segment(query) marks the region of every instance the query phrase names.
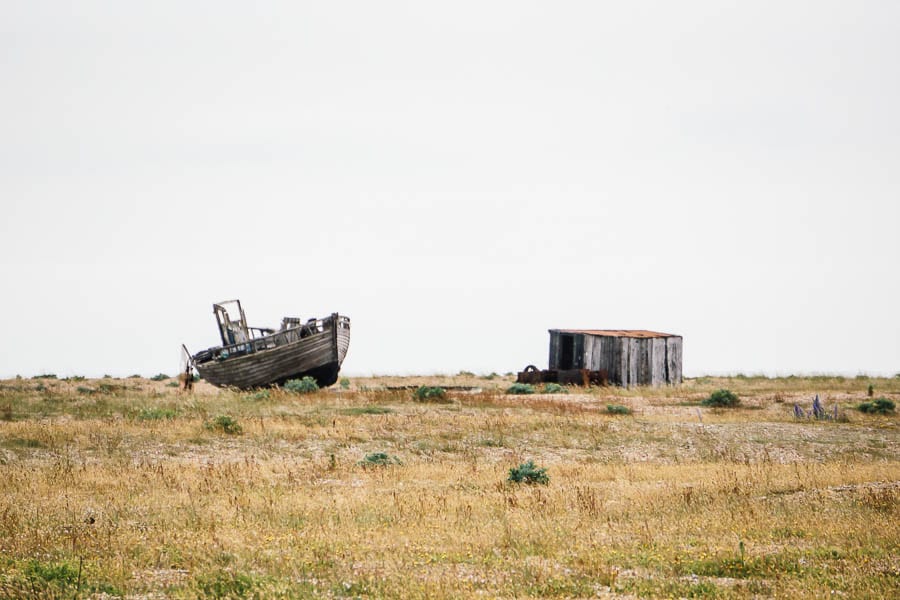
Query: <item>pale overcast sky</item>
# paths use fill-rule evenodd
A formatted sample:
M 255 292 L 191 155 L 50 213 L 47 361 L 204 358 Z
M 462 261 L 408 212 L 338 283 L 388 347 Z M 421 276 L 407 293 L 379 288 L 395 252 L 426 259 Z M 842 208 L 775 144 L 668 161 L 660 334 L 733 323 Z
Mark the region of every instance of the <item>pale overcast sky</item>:
M 74 2 L 5 0 L 0 5 L 0 258 L 2 333 L 0 377 L 54 372 L 60 376 L 176 372 L 182 341 L 194 352 L 218 343 L 211 303 L 240 297 L 253 325 L 276 325 L 284 314 L 306 318 L 338 311 L 352 318 L 352 340 L 344 372 L 350 375 L 514 371 L 530 363 L 547 366 L 548 328 L 642 328 L 684 335 L 684 373 L 868 373 L 900 373 L 900 67 L 900 3 L 892 1 L 517 2 Z

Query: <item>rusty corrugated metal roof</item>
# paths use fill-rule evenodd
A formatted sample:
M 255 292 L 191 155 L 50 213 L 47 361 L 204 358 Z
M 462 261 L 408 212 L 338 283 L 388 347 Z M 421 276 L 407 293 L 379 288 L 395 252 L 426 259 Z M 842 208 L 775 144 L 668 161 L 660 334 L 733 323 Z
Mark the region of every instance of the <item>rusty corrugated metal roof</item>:
M 568 333 L 575 334 L 585 334 L 598 336 L 613 337 L 647 338 L 681 337 L 674 334 L 663 333 L 644 330 L 608 330 L 586 329 L 551 329 L 550 332 Z

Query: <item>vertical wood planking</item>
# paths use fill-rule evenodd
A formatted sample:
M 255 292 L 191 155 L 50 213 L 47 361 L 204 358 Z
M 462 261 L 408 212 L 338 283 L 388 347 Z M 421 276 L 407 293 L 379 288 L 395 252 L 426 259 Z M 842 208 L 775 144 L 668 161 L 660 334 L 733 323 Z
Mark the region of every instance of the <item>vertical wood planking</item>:
M 582 364 L 582 368 L 588 369 L 592 369 L 593 351 L 593 336 L 592 336 L 586 334 L 582 336 L 583 357 Z
M 628 385 L 629 387 L 639 385 L 640 357 L 640 348 L 637 338 L 623 338 L 628 340 L 628 358 L 629 364 Z
M 551 331 L 550 334 L 550 342 L 548 366 L 549 369 L 558 369 L 559 345 L 559 333 Z
M 658 336 L 638 334 L 630 337 L 626 331 L 615 335 L 593 334 L 573 331 L 567 335 L 572 345 L 572 367 L 589 369 L 595 371 L 606 371 L 610 383 L 626 386 L 645 385 L 659 386 L 665 383 L 675 385 L 682 383 L 682 338 L 678 336 Z M 563 334 L 558 330 L 550 330 L 549 369 L 559 369 L 562 355 Z
M 651 340 L 652 348 L 652 377 L 651 383 L 655 386 L 667 383 L 666 378 L 667 367 L 666 363 L 667 357 L 667 347 L 666 338 L 654 338 Z
M 650 353 L 653 346 L 649 343 L 651 339 L 643 338 L 636 339 L 638 343 L 638 366 L 637 383 L 640 385 L 649 385 L 651 382 L 651 360 Z
M 677 385 L 682 383 L 682 338 L 678 336 L 674 336 L 666 338 L 667 348 L 666 346 L 669 377 L 668 383 Z

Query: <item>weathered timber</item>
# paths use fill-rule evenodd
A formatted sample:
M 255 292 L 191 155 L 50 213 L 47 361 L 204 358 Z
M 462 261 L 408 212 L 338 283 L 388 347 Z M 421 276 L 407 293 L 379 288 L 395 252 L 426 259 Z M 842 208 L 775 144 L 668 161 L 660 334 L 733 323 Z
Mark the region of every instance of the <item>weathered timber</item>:
M 337 381 L 340 368 L 349 348 L 350 319 L 335 313 L 323 319 L 309 319 L 303 324 L 299 318 L 284 318 L 280 329 L 248 327 L 244 313 L 239 301 L 229 301 L 213 305 L 223 344 L 200 352 L 190 358 L 202 378 L 218 386 L 228 386 L 247 389 L 284 383 L 288 380 L 311 375 L 321 387 L 332 385 Z M 236 305 L 231 315 L 225 306 L 230 304 Z
M 643 330 L 550 330 L 550 349 L 549 372 L 584 368 L 592 372 L 605 372 L 610 383 L 627 386 L 636 385 L 673 385 L 682 383 L 682 336 Z

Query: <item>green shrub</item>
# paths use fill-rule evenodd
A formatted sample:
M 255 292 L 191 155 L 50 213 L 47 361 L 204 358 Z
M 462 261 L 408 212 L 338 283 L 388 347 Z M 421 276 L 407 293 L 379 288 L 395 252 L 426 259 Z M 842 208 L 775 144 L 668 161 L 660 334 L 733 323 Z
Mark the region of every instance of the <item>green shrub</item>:
M 142 420 L 155 420 L 172 419 L 176 417 L 176 410 L 170 408 L 150 407 L 146 407 L 141 409 L 137 415 L 137 419 Z
M 548 383 L 544 385 L 541 393 L 548 394 L 567 394 L 568 390 L 563 386 L 557 383 Z
M 739 404 L 740 400 L 736 394 L 726 389 L 722 389 L 712 392 L 710 396 L 701 402 L 702 406 L 721 407 L 733 407 Z
M 47 374 L 42 374 L 33 376 L 32 379 L 57 379 L 57 375 L 55 374 L 49 373 Z
M 475 375 L 472 371 L 462 370 L 458 372 L 457 376 L 464 377 L 474 377 Z
M 234 418 L 228 415 L 219 415 L 213 419 L 205 422 L 204 427 L 208 430 L 237 435 L 242 433 L 242 427 Z
M 90 395 L 95 393 L 98 391 L 94 389 L 89 387 L 83 386 L 78 386 L 76 389 L 77 393 L 86 395 Z
M 103 581 L 90 580 L 87 573 L 82 574 L 82 563 L 71 561 L 49 562 L 45 563 L 35 560 L 30 560 L 26 565 L 23 572 L 28 593 L 25 593 L 25 588 L 17 588 L 15 580 L 6 579 L 5 583 L 3 597 L 55 598 L 110 597 L 123 597 L 122 591 Z
M 507 389 L 506 393 L 518 395 L 533 394 L 536 392 L 535 388 L 530 384 L 514 383 Z
M 882 397 L 872 401 L 861 403 L 857 408 L 862 412 L 869 414 L 891 414 L 895 412 L 895 404 L 892 400 Z
M 29 580 L 52 585 L 64 588 L 77 582 L 79 570 L 77 565 L 72 564 L 68 562 L 44 563 L 32 559 L 25 568 L 24 573 Z
M 168 387 L 176 388 L 180 387 L 180 383 L 176 381 L 172 381 L 168 383 L 165 385 Z
M 283 387 L 287 391 L 295 393 L 311 393 L 317 391 L 319 387 L 315 379 L 310 376 L 306 376 L 301 379 L 294 379 L 286 381 Z
M 142 378 L 142 375 L 138 374 L 133 374 L 128 377 L 131 379 L 138 379 Z
M 365 467 L 382 467 L 402 464 L 398 458 L 382 452 L 378 452 L 376 453 L 371 453 L 366 455 L 365 458 L 357 463 L 360 466 Z
M 547 468 L 538 468 L 531 459 L 517 467 L 510 469 L 509 474 L 508 481 L 514 483 L 536 484 L 545 485 L 549 483 L 549 476 L 546 474 Z
M 344 377 L 340 379 L 339 384 L 341 388 L 345 390 L 349 389 L 351 383 L 349 378 Z
M 632 409 L 623 405 L 611 404 L 606 406 L 606 410 L 608 414 L 617 415 L 627 415 L 632 414 Z
M 442 387 L 420 386 L 414 393 L 414 400 L 421 402 L 449 402 L 446 390 Z
M 160 374 L 155 375 L 150 378 L 153 381 L 162 381 L 170 379 L 171 378 L 167 375 L 163 373 L 158 373 Z
M 267 389 L 262 389 L 247 395 L 246 398 L 252 401 L 261 401 L 270 399 L 270 391 Z

